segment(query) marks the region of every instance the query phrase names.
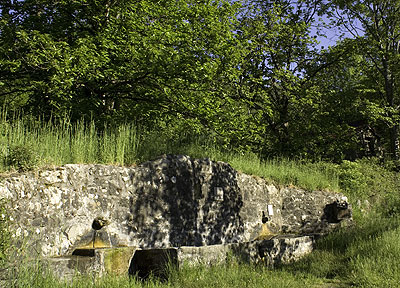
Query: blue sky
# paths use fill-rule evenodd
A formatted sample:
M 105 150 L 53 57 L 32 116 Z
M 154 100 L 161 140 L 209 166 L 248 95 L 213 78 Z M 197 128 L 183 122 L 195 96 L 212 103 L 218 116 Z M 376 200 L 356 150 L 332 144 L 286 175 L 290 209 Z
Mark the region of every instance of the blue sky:
M 329 28 L 323 28 L 322 32 L 323 36 L 317 36 L 317 40 L 321 43 L 317 46 L 320 48 L 323 46 L 324 48 L 328 48 L 330 46 L 334 46 L 337 42 L 338 41 L 344 38 L 354 38 L 352 34 L 349 32 L 344 30 L 344 28 L 341 29 L 336 27 L 333 27 Z M 357 28 L 361 27 L 361 25 L 358 21 L 353 21 L 353 25 Z M 325 16 L 320 19 L 328 23 L 329 19 Z M 363 35 L 362 29 L 360 28 L 361 29 L 356 32 L 361 36 Z M 316 33 L 316 29 L 312 29 L 310 34 L 315 35 Z

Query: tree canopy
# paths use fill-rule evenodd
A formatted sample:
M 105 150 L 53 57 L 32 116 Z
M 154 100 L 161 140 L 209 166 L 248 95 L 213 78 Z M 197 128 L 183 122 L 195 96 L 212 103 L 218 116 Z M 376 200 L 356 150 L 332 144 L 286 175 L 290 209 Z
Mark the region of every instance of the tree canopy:
M 263 1 L 253 0 L 229 1 L 225 0 L 89 1 L 85 0 L 57 1 L 28 0 L 24 1 L 0 0 L 0 105 L 9 111 L 22 111 L 27 115 L 47 118 L 68 116 L 73 121 L 86 117 L 102 123 L 117 123 L 132 121 L 146 127 L 162 122 L 177 125 L 183 121 L 191 130 L 212 135 L 233 149 L 254 151 L 263 157 L 280 155 L 313 158 L 325 158 L 337 161 L 368 156 L 386 156 L 397 160 L 400 156 L 399 80 L 400 0 L 344 0 L 281 0 Z M 327 30 L 320 30 L 322 21 L 347 33 L 329 48 L 318 48 L 318 38 Z

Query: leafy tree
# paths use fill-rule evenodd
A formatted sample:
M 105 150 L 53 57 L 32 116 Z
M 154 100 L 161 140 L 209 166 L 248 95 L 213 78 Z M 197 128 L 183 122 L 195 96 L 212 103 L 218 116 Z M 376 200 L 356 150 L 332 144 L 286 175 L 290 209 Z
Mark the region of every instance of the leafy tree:
M 356 49 L 356 45 L 352 39 L 346 39 L 327 49 L 322 51 L 318 60 L 313 66 L 309 67 L 307 74 L 314 75 L 314 94 L 313 101 L 314 109 L 309 111 L 309 128 L 303 138 L 310 152 L 319 157 L 337 161 L 345 159 L 354 159 L 365 156 L 377 156 L 380 152 L 378 143 L 382 135 L 379 128 L 383 119 L 383 115 L 371 93 L 370 82 L 365 72 L 365 62 Z M 322 68 L 321 73 L 314 73 Z
M 175 115 L 185 118 L 197 118 L 205 122 L 212 120 L 223 104 L 225 88 L 237 73 L 237 64 L 242 54 L 243 46 L 232 31 L 238 6 L 225 1 L 192 0 L 134 1 L 115 1 L 111 0 L 95 1 L 78 0 L 70 1 L 50 1 L 29 0 L 25 1 L 0 1 L 0 7 L 3 15 L 0 28 L 0 84 L 4 89 L 0 96 L 0 102 L 7 105 L 18 99 L 18 105 L 38 115 L 71 113 L 74 120 L 84 115 L 91 115 L 98 119 L 134 118 L 141 122 L 166 115 Z
M 248 1 L 247 10 L 242 13 L 239 34 L 252 44 L 252 48 L 241 68 L 242 72 L 239 83 L 240 89 L 237 98 L 246 103 L 255 125 L 253 138 L 257 141 L 256 146 L 261 147 L 263 155 L 278 154 L 298 154 L 298 149 L 295 142 L 299 139 L 299 130 L 298 119 L 304 116 L 302 112 L 305 106 L 312 105 L 312 95 L 309 99 L 310 91 L 309 79 L 305 74 L 307 66 L 312 62 L 316 52 L 315 48 L 316 40 L 311 34 L 311 26 L 315 21 L 320 1 L 289 1 L 285 0 L 267 1 Z
M 396 0 L 387 0 L 383 1 L 371 0 L 359 0 L 355 1 L 341 0 L 333 0 L 333 14 L 337 24 L 353 35 L 357 44 L 358 51 L 364 60 L 365 69 L 362 71 L 368 76 L 369 84 L 365 87 L 368 89 L 367 94 L 373 94 L 376 107 L 377 116 L 381 115 L 386 125 L 386 131 L 388 131 L 389 152 L 392 159 L 399 159 L 400 155 L 399 131 L 400 127 L 399 110 L 400 99 L 399 90 L 399 75 L 400 71 L 399 67 L 400 19 L 400 1 Z

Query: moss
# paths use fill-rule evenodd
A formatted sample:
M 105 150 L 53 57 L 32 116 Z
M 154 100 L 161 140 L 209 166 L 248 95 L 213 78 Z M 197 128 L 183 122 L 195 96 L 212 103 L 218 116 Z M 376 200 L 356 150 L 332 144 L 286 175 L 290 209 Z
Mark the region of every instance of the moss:
M 122 248 L 117 248 L 109 249 L 105 252 L 104 259 L 105 269 L 108 274 L 121 275 L 127 275 L 129 268 L 131 259 L 136 248 L 132 247 L 124 247 Z
M 101 239 L 100 238 L 96 238 L 94 243 L 93 244 L 93 240 L 88 243 L 85 245 L 83 245 L 76 248 L 79 249 L 88 249 L 97 248 L 95 249 L 104 248 L 109 248 L 110 246 L 110 244 L 106 243 Z
M 277 235 L 278 234 L 274 233 L 269 229 L 267 224 L 265 223 L 266 224 L 262 224 L 262 228 L 259 234 L 255 239 L 256 240 L 269 240 L 273 238 L 273 237 Z

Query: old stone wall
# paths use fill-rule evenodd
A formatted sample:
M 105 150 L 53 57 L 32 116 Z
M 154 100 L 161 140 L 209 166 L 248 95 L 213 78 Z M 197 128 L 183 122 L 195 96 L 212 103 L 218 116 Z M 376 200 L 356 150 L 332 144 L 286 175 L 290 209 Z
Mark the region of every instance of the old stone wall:
M 342 223 L 342 218 L 351 219 L 350 212 L 338 218 L 335 211 L 336 204 L 343 200 L 343 195 L 318 191 L 307 191 L 296 188 L 280 187 L 268 184 L 265 180 L 236 172 L 228 163 L 210 161 L 209 159 L 193 159 L 186 156 L 166 155 L 136 167 L 124 167 L 100 165 L 65 165 L 61 167 L 13 175 L 0 181 L 0 198 L 7 199 L 13 232 L 20 245 L 25 245 L 33 255 L 53 256 L 72 255 L 76 249 L 131 246 L 141 248 L 156 248 L 209 245 L 250 241 L 260 236 L 260 232 L 267 230 L 274 234 L 287 233 L 301 234 L 322 233 L 333 229 Z M 99 217 L 106 219 L 109 224 L 98 231 L 93 229 L 93 220 Z M 263 210 L 266 222 L 262 223 Z M 345 211 L 350 211 L 347 205 Z

